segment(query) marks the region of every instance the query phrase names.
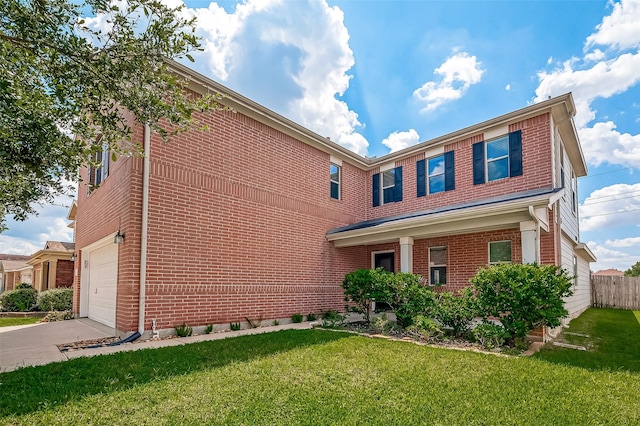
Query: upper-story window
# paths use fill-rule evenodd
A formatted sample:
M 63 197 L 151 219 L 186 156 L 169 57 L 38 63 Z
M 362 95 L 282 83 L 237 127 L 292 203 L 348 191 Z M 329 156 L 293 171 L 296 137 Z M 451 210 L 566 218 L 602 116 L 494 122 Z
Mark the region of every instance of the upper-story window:
M 375 174 L 372 177 L 372 203 L 374 207 L 384 204 L 395 202 L 402 201 L 402 193 L 403 189 L 402 184 L 402 166 L 401 166 Z
M 499 241 L 489 242 L 489 264 L 508 263 L 512 261 L 512 246 L 510 240 L 503 241 Z
M 572 172 L 571 185 L 572 209 L 572 212 L 577 214 L 577 180 L 576 176 Z
M 88 189 L 91 190 L 99 186 L 109 175 L 110 157 L 108 146 L 104 145 L 102 151 L 97 152 L 92 155 L 91 160 L 92 165 L 88 166 Z
M 454 156 L 454 152 L 450 151 L 438 156 L 425 160 L 421 160 L 416 163 L 417 177 L 417 196 L 419 197 L 427 195 L 455 189 Z
M 523 174 L 522 147 L 522 134 L 520 130 L 515 132 L 510 133 L 506 136 L 486 142 L 478 142 L 473 145 L 473 174 L 474 184 L 480 184 L 509 177 L 519 176 Z
M 341 181 L 341 169 L 338 165 L 331 163 L 330 166 L 330 194 L 331 198 L 338 200 L 340 199 L 340 195 L 341 193 L 340 189 Z

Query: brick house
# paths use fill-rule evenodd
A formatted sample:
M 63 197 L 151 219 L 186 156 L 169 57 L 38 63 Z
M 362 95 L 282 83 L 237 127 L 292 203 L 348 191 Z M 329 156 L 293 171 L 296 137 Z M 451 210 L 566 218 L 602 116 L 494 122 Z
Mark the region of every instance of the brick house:
M 467 285 L 479 266 L 501 261 L 559 264 L 575 276 L 575 293 L 566 303 L 573 317 L 590 304 L 589 264 L 594 256 L 579 240 L 576 179 L 588 173 L 572 119 L 576 109 L 569 93 L 379 158 L 364 158 L 177 63 L 173 70 L 191 80 L 190 89 L 197 93 L 216 92 L 227 95 L 223 102 L 234 110 L 200 115 L 210 131 L 192 131 L 167 144 L 141 126 L 134 129 L 134 141 L 145 146 L 145 158 L 120 158 L 113 163 L 106 154 L 98 158 L 103 165 L 93 170 L 82 170 L 74 225 L 76 248 L 74 311 L 81 317 L 89 317 L 115 328 L 121 334 L 149 331 L 154 319 L 159 329 L 170 329 L 183 322 L 196 326 L 260 319 L 287 319 L 293 314 L 343 309 L 342 278 L 352 270 L 377 266 L 421 274 L 440 289 L 457 290 Z
M 31 284 L 32 272 L 32 266 L 27 263 L 29 256 L 20 256 L 4 255 L 0 254 L 0 292 L 14 290 L 15 286 L 21 283 L 26 283 Z
M 32 269 L 31 285 L 40 292 L 56 288 L 68 288 L 73 286 L 74 262 L 72 258 L 75 250 L 74 242 L 47 241 L 44 248 L 31 255 L 27 263 Z

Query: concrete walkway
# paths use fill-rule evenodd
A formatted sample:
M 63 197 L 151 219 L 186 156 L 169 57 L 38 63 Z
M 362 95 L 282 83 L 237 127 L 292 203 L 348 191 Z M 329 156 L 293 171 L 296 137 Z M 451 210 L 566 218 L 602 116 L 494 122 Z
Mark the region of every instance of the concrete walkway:
M 220 332 L 173 339 L 153 340 L 97 348 L 70 350 L 61 353 L 56 345 L 115 336 L 114 330 L 87 318 L 73 320 L 0 328 L 0 372 L 12 371 L 21 367 L 42 365 L 87 356 L 93 356 L 113 353 L 117 352 L 182 345 L 204 341 L 215 340 L 244 335 L 258 334 L 287 329 L 311 329 L 314 324 L 309 322 L 288 324 L 235 331 Z

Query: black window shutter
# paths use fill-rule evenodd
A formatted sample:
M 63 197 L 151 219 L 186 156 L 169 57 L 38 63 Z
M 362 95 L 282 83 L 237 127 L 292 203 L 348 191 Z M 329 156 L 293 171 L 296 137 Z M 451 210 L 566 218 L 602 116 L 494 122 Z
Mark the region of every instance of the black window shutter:
M 417 175 L 417 197 L 426 196 L 426 160 L 420 160 L 416 163 Z
M 394 184 L 394 198 L 395 202 L 402 201 L 402 194 L 403 190 L 402 181 L 402 166 L 400 166 L 395 168 L 395 171 L 394 175 L 395 179 Z
M 449 151 L 444 153 L 445 167 L 445 191 L 455 190 L 455 178 L 454 155 L 454 151 Z
M 379 206 L 380 202 L 380 175 L 381 174 L 377 173 L 372 176 L 372 189 L 373 207 L 375 207 Z
M 509 134 L 509 153 L 510 173 L 510 177 L 516 176 L 520 176 L 523 174 L 522 159 L 522 133 L 520 129 L 517 131 Z
M 480 142 L 473 144 L 473 181 L 474 185 L 481 184 L 485 183 L 485 163 L 484 142 Z

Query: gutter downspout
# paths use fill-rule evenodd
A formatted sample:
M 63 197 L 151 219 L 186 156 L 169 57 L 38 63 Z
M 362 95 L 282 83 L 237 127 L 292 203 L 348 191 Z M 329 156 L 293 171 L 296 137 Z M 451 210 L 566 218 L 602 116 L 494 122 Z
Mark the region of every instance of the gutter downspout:
M 140 278 L 139 301 L 139 311 L 138 332 L 140 336 L 145 332 L 145 311 L 146 289 L 147 252 L 148 232 L 149 189 L 150 163 L 150 127 L 145 123 L 144 136 L 144 151 L 143 174 L 142 212 L 141 246 L 140 261 Z

